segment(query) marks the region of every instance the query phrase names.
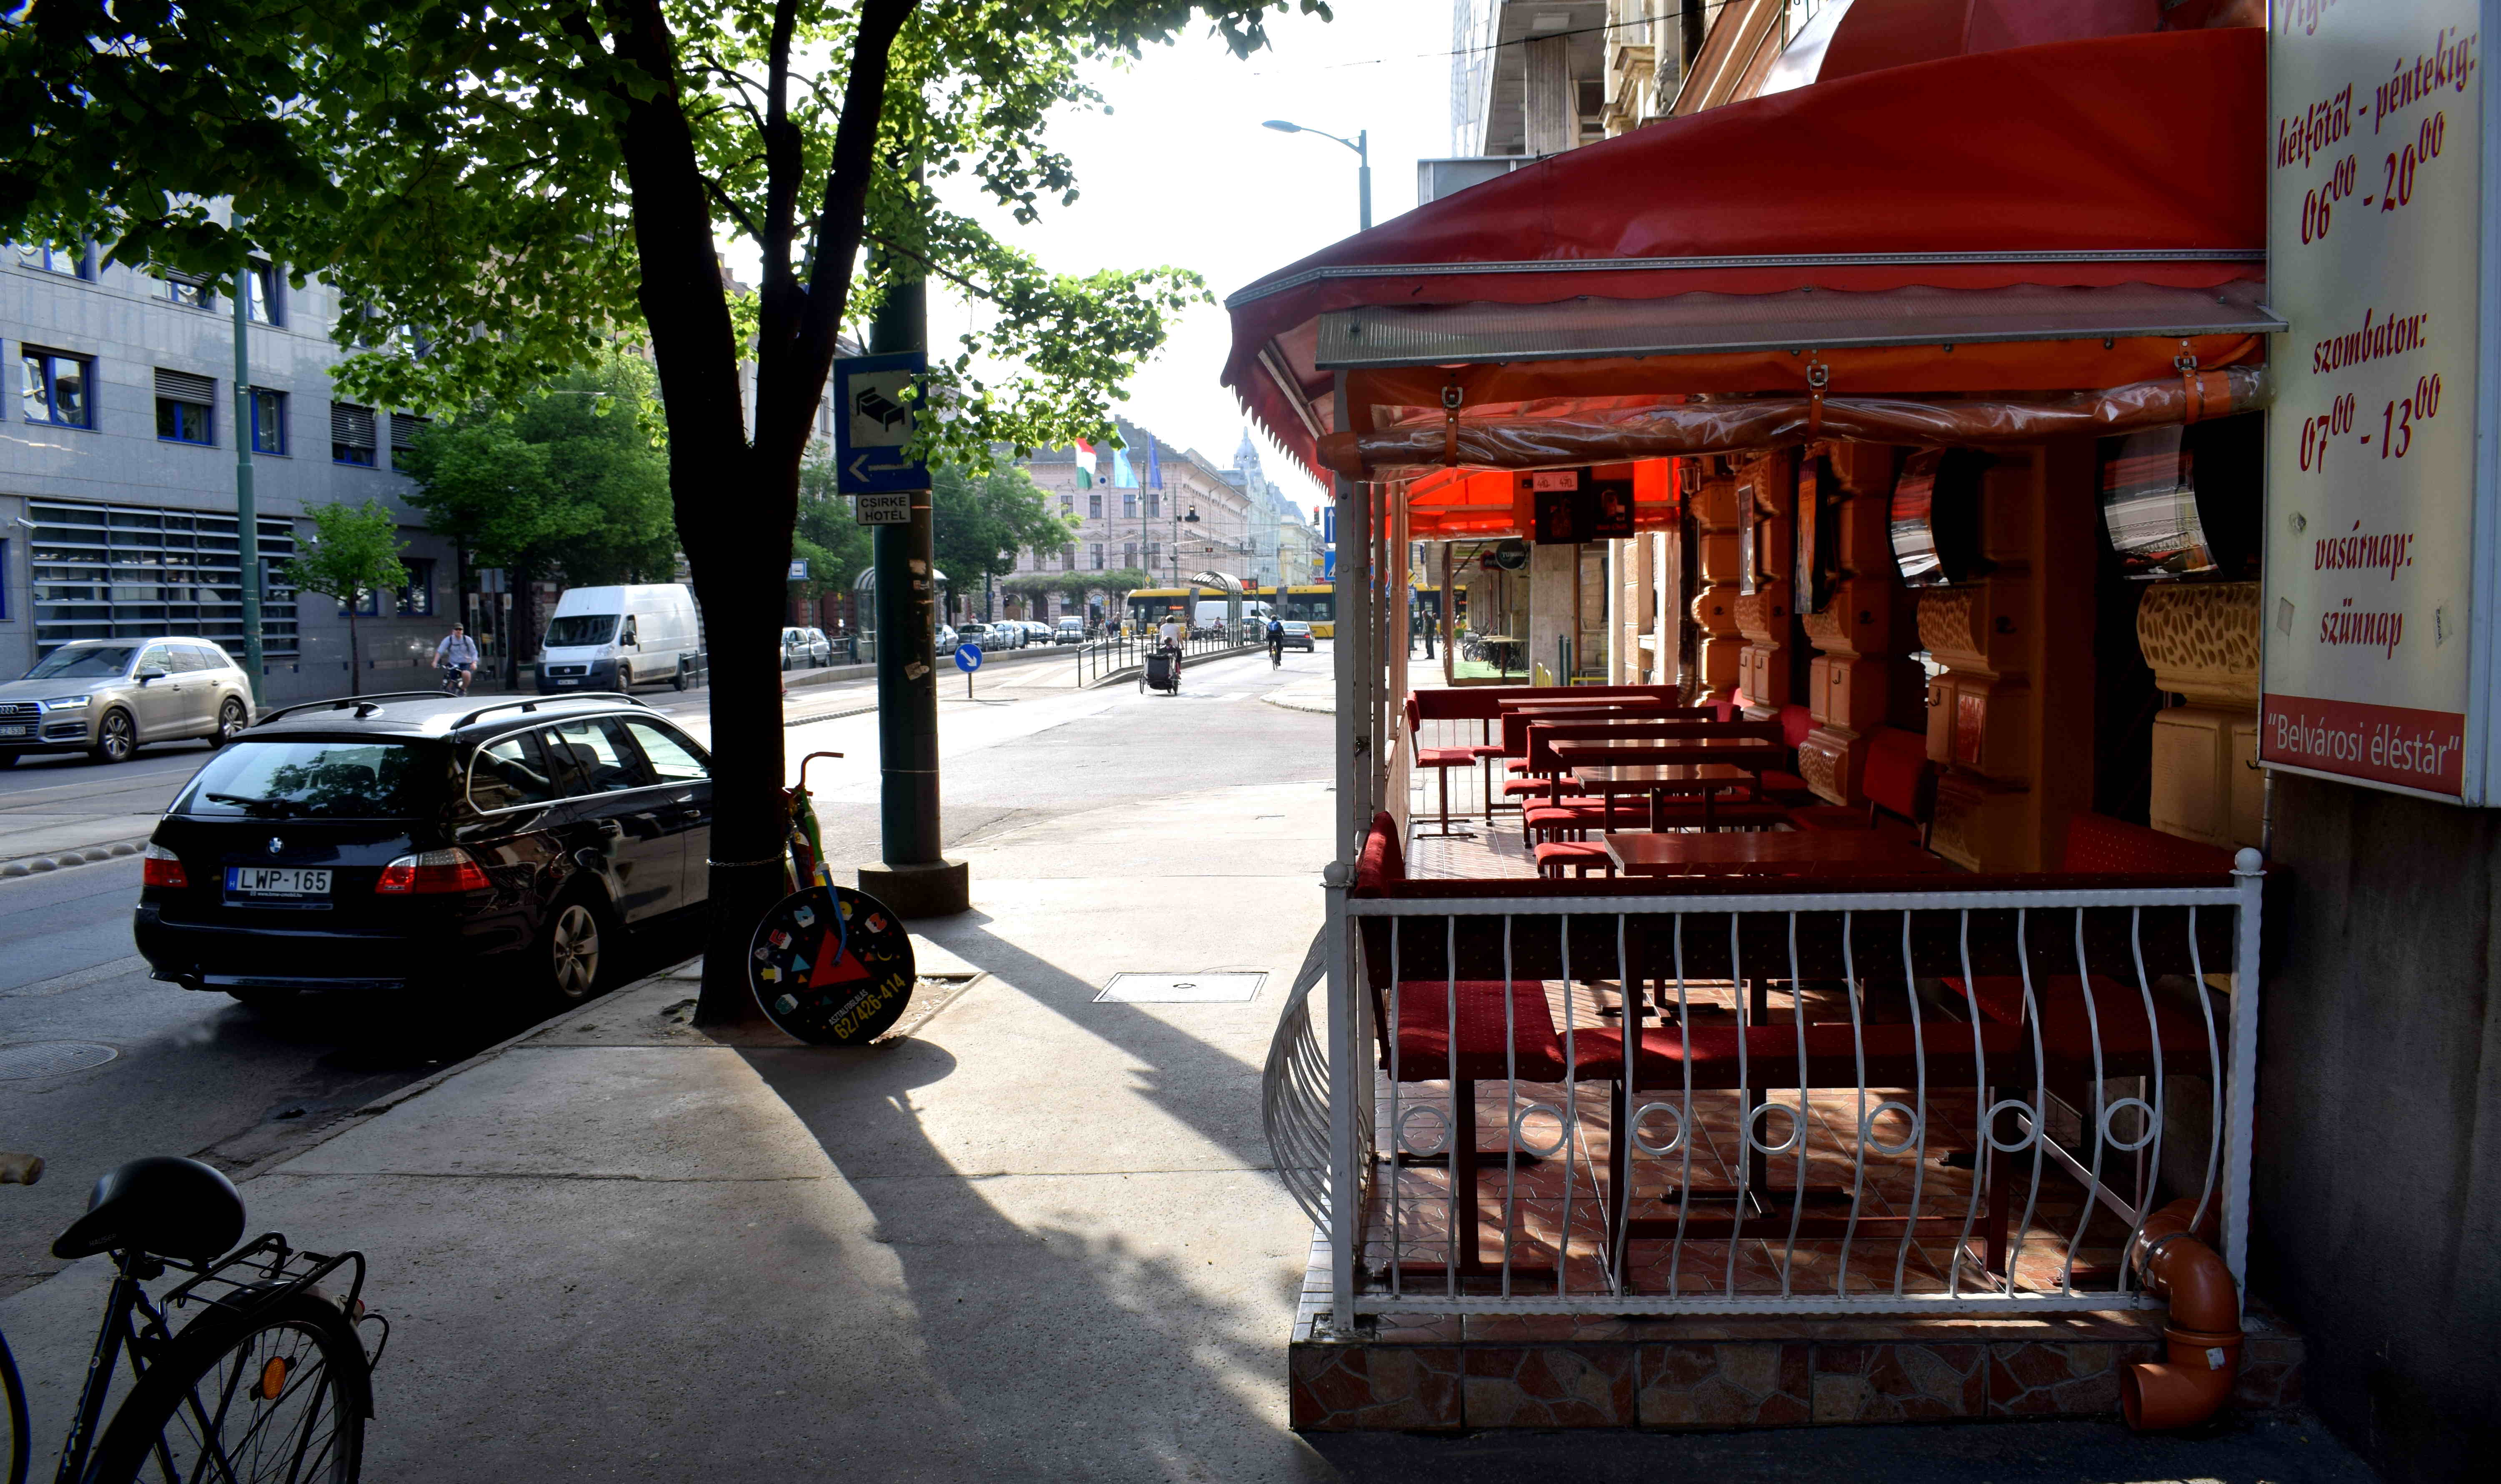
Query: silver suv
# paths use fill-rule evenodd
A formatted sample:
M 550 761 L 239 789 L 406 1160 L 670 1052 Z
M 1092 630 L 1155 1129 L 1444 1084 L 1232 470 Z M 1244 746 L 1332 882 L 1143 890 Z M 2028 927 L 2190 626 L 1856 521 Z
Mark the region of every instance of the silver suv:
M 125 761 L 142 744 L 200 738 L 220 747 L 251 724 L 253 712 L 247 675 L 217 644 L 191 636 L 150 638 L 73 641 L 45 655 L 22 679 L 0 684 L 0 767 L 12 766 L 26 752 L 86 751 L 100 762 Z

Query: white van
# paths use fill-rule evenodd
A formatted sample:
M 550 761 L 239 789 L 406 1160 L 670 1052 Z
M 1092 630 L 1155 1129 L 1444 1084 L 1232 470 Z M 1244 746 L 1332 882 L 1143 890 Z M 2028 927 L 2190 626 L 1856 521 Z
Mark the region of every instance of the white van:
M 1196 603 L 1193 632 L 1200 635 L 1222 634 L 1229 621 L 1229 605 L 1226 599 L 1201 600 Z M 1240 605 L 1245 634 L 1254 633 L 1264 628 L 1270 607 L 1266 602 L 1254 599 L 1244 599 Z
M 688 589 L 678 584 L 569 589 L 559 596 L 545 636 L 538 666 L 538 691 L 545 695 L 567 691 L 630 691 L 635 685 L 666 680 L 683 691 L 700 663 L 700 642 L 695 604 Z

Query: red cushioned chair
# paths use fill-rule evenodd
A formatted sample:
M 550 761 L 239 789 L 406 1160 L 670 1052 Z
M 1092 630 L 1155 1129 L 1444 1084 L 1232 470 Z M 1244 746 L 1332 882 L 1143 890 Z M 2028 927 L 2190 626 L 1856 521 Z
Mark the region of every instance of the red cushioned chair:
M 1475 1083 L 1484 1080 L 1558 1083 L 1568 1080 L 1563 1049 L 1541 980 L 1401 980 L 1397 985 L 1394 1025 L 1388 991 L 1391 972 L 1390 919 L 1362 919 L 1367 931 L 1365 960 L 1373 1001 L 1380 1066 L 1402 1083 L 1450 1080 L 1453 1119 L 1448 1141 L 1454 1189 L 1474 1194 L 1481 1164 L 1476 1139 Z M 1353 895 L 1385 895 L 1392 885 L 1407 880 L 1393 819 L 1384 812 L 1377 814 L 1358 861 Z M 1461 1273 L 1481 1273 L 1484 1219 L 1473 1197 L 1477 1237 L 1461 1249 Z M 1454 1000 L 1457 1028 L 1454 1047 L 1451 1027 Z
M 1798 773 L 1768 769 L 1760 777 L 1762 797 L 1788 807 L 1806 807 L 1817 803 L 1817 797 Z M 1808 707 L 1792 704 L 1780 708 L 1778 719 L 1782 725 L 1784 744 L 1794 753 L 1815 729 L 1815 719 Z
M 1418 837 L 1444 837 L 1474 838 L 1473 830 L 1453 827 L 1450 812 L 1450 771 L 1456 768 L 1474 768 L 1479 756 L 1473 747 L 1429 747 L 1422 745 L 1420 709 L 1417 697 L 1411 693 L 1404 701 L 1403 712 L 1410 738 L 1414 766 L 1433 770 L 1438 774 L 1440 786 L 1439 828 L 1433 831 L 1417 831 Z
M 1792 826 L 1804 830 L 1882 829 L 1893 831 L 1926 845 L 1935 803 L 1936 770 L 1926 756 L 1926 739 L 1918 733 L 1888 727 L 1874 733 L 1863 774 L 1864 806 L 1821 805 L 1790 809 L 1787 818 Z

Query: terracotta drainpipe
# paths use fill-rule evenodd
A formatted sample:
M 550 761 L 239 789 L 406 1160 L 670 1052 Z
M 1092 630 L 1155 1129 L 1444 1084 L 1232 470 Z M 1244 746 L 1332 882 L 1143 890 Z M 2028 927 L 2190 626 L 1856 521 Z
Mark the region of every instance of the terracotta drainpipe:
M 2169 1298 L 2168 1362 L 2131 1366 L 2121 1376 L 2121 1407 L 2128 1426 L 2139 1431 L 2163 1431 L 2190 1427 L 2211 1417 L 2229 1396 L 2236 1375 L 2243 1338 L 2235 1284 L 2218 1255 L 2190 1231 L 2196 1201 L 2184 1198 L 2165 1207 L 2147 1220 L 2130 1252 L 2130 1262 L 2141 1272 L 2146 1292 Z

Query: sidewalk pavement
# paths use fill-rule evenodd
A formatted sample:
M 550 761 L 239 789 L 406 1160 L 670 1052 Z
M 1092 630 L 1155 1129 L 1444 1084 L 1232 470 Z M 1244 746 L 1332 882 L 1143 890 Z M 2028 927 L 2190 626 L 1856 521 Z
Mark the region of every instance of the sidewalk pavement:
M 880 1479 L 1295 1479 L 1328 1472 L 1286 1428 L 1283 1347 L 1307 1256 L 1308 1224 L 1269 1174 L 1259 1113 L 1260 1065 L 1281 1000 L 1318 925 L 1329 794 L 1309 783 L 1233 788 L 1111 806 L 968 841 L 977 910 L 920 926 L 927 941 L 983 975 L 904 1038 L 862 1051 L 798 1047 L 766 1029 L 714 1037 L 687 1027 L 693 983 L 667 976 L 625 989 L 404 1095 L 243 1187 L 253 1226 L 317 1248 L 359 1247 L 373 1263 L 368 1301 L 394 1321 L 368 1444 L 368 1478 Z M 91 1259 L 0 1305 L 32 1393 L 39 1438 L 60 1435 L 108 1270 Z M 1115 971 L 1266 970 L 1267 985 L 1250 1003 L 1094 1003 Z

